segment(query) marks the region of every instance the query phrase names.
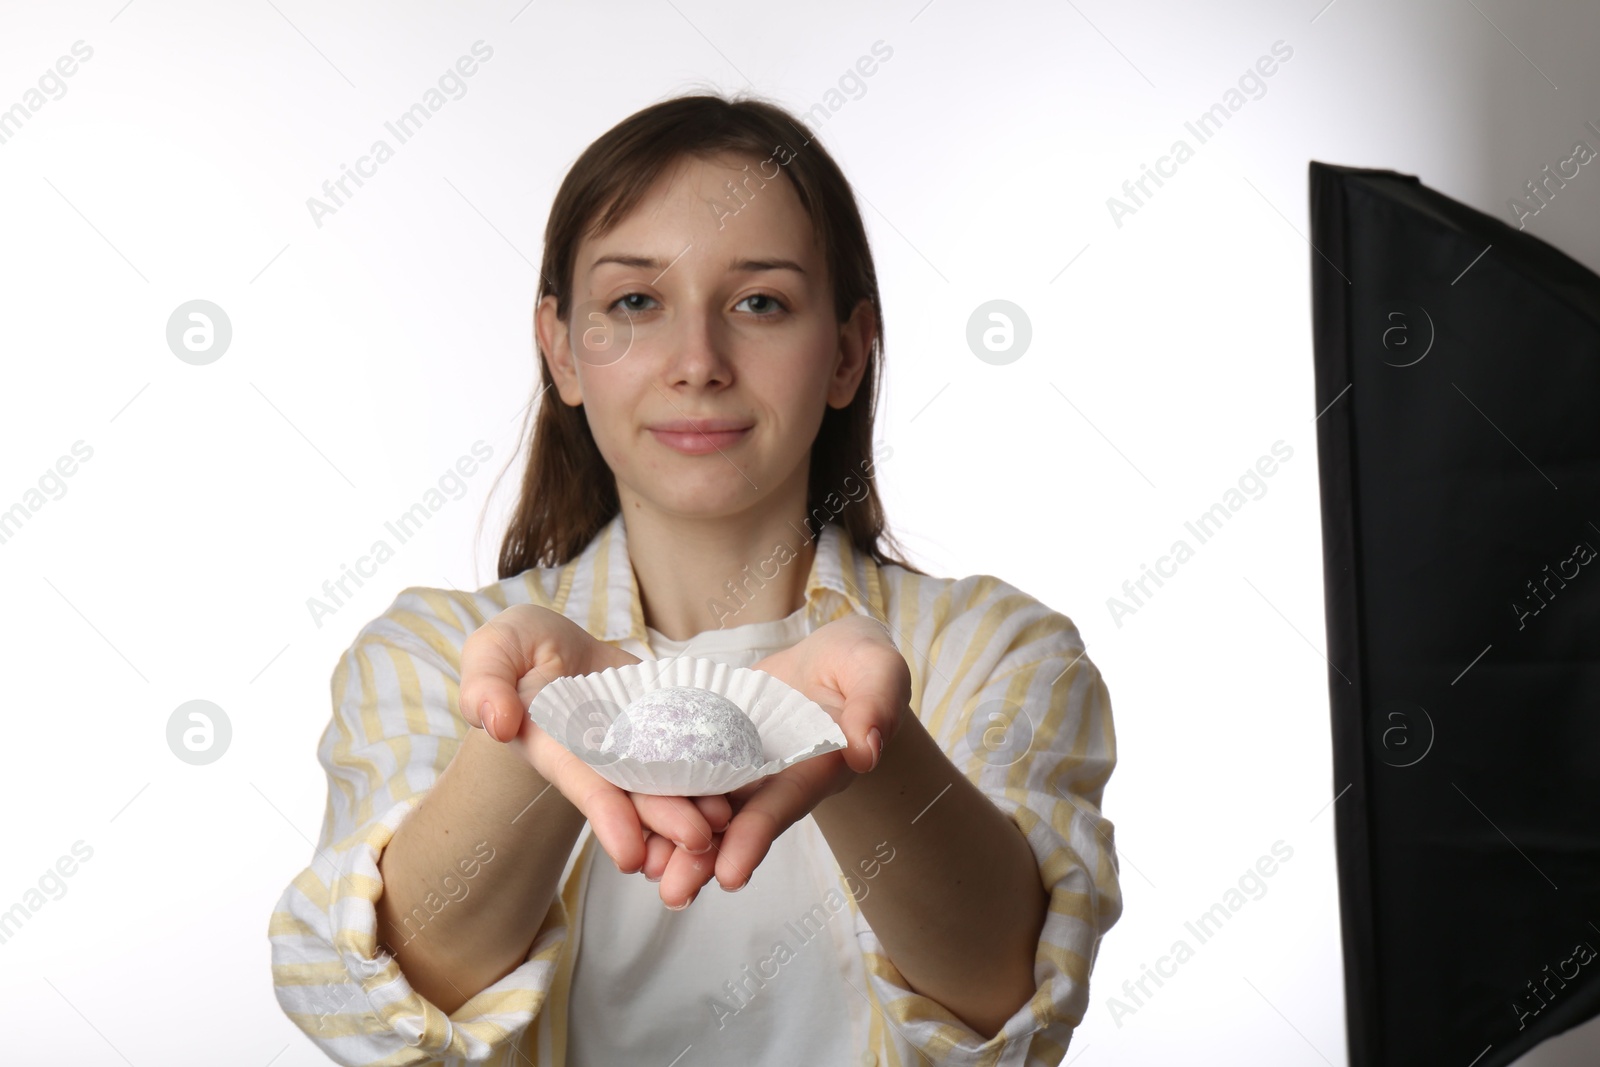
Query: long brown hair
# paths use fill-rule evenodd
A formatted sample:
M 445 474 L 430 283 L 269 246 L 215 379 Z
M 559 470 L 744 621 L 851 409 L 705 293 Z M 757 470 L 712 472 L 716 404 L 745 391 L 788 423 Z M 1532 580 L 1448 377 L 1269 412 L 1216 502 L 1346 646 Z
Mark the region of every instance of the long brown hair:
M 805 523 L 811 537 L 821 532 L 813 513 L 826 495 L 845 500 L 836 518 L 856 550 L 878 561 L 922 573 L 903 559 L 904 550 L 889 532 L 874 477 L 861 478 L 861 464 L 869 457 L 882 370 L 882 312 L 872 256 L 852 190 L 832 157 L 781 107 L 744 93 L 732 98 L 698 94 L 674 97 L 636 112 L 596 139 L 571 166 L 554 199 L 545 231 L 539 299 L 554 294 L 559 318 L 570 325 L 572 278 L 580 239 L 601 237 L 627 216 L 660 176 L 681 157 L 750 156 L 765 160 L 787 155 L 780 166 L 812 220 L 833 285 L 836 320 L 843 323 L 862 299 L 870 300 L 877 326 L 862 382 L 849 406 L 826 410 L 811 452 Z M 577 555 L 621 509 L 613 476 L 592 436 L 582 407 L 561 403 L 536 335 L 540 372 L 540 395 L 552 396 L 538 404 L 529 458 L 518 501 L 499 551 L 498 577 L 505 580 L 536 566 L 561 566 Z M 845 499 L 839 490 L 852 476 L 867 489 L 858 499 Z

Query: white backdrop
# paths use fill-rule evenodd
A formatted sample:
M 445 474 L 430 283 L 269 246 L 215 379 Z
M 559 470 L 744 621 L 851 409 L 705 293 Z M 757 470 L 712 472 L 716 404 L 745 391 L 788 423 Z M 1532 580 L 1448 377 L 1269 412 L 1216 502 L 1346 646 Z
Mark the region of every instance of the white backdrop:
M 1506 200 L 1600 120 L 1600 9 L 1582 0 L 1149 4 L 814 3 L 786 13 L 702 0 L 601 5 L 144 1 L 59 4 L 6 0 L 0 22 L 0 193 L 8 207 L 0 249 L 4 367 L 0 507 L 28 510 L 0 545 L 10 700 L 0 910 L 21 902 L 30 915 L 0 946 L 6 1060 L 72 1063 L 310 1065 L 326 1061 L 281 1014 L 271 992 L 266 925 L 274 900 L 310 855 L 326 794 L 313 749 L 329 714 L 328 676 L 351 638 L 406 585 L 487 585 L 519 469 L 518 416 L 535 380 L 530 318 L 542 230 L 556 185 L 585 144 L 637 108 L 686 90 L 752 88 L 816 119 L 863 203 L 883 287 L 889 375 L 879 435 L 895 452 L 879 469 L 892 523 L 934 574 L 995 573 L 1073 617 L 1110 684 L 1121 756 L 1104 801 L 1118 832 L 1126 913 L 1103 943 L 1072 1064 L 1339 1064 L 1345 1060 L 1310 339 L 1307 160 L 1395 169 L 1510 221 Z M 1279 465 L 1261 493 L 1134 613 L 1116 618 L 1106 604 L 1280 441 Z M 1255 899 L 1129 1014 L 1113 1002 L 1276 842 L 1293 850 Z M 491 455 L 349 600 L 317 619 L 306 604 L 475 447 Z M 307 205 L 379 136 L 480 41 L 475 75 L 334 212 L 316 217 Z M 1527 228 L 1600 268 L 1600 178 L 1583 171 Z M 1031 346 L 1005 366 L 979 360 L 965 342 L 968 315 L 995 298 L 1024 309 Z M 167 342 L 168 318 L 193 299 L 220 306 L 233 335 L 214 363 L 181 362 Z M 214 702 L 231 728 L 202 766 L 174 757 L 167 724 L 189 700 Z M 1278 46 L 1274 70 L 1205 144 L 1184 129 Z M 1115 217 L 1106 204 L 1181 137 L 1196 150 L 1132 213 Z M 1545 1067 L 1596 1055 L 1593 1025 L 1524 1059 Z M 850 73 L 878 46 L 872 77 Z

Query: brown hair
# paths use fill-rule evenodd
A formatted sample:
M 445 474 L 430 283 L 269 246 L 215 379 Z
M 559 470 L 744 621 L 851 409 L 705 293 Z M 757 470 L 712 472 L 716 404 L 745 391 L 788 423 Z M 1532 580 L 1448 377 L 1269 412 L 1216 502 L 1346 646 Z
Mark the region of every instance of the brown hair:
M 767 160 L 787 155 L 781 166 L 813 223 L 833 286 L 836 321 L 843 323 L 862 299 L 869 300 L 878 326 L 861 383 L 849 406 L 827 409 L 811 451 L 805 520 L 810 536 L 820 536 L 819 502 L 830 493 L 845 501 L 837 520 L 855 549 L 879 562 L 922 573 L 902 558 L 904 551 L 889 532 L 874 478 L 860 478 L 860 466 L 869 456 L 882 368 L 882 314 L 873 259 L 853 193 L 833 158 L 780 106 L 743 94 L 730 99 L 715 95 L 683 95 L 637 111 L 598 138 L 576 159 L 557 192 L 546 226 L 539 297 L 556 296 L 558 317 L 570 324 L 576 251 L 583 236 L 601 237 L 627 216 L 669 166 L 685 156 L 701 158 L 732 154 Z M 536 566 L 560 566 L 576 556 L 620 510 L 614 477 L 593 439 L 582 407 L 561 403 L 536 335 L 540 372 L 538 397 L 549 391 L 553 398 L 539 404 L 520 496 L 499 551 L 498 577 L 505 580 Z M 853 475 L 867 488 L 859 499 L 843 498 L 839 489 Z

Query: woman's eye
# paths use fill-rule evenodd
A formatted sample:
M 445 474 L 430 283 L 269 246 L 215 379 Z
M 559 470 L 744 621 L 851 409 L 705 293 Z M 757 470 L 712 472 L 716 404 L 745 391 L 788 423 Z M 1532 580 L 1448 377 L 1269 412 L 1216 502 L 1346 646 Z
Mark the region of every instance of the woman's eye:
M 650 301 L 654 299 L 642 293 L 627 293 L 620 297 L 609 306 L 608 310 L 615 310 L 621 304 L 624 311 L 632 313 L 641 312 L 648 309 L 643 305 L 632 302 L 635 300 Z
M 762 301 L 768 306 L 764 309 L 760 307 L 752 309 L 759 317 L 770 317 L 783 308 L 782 303 L 769 294 L 758 293 L 750 296 L 739 302 L 741 305 L 750 301 Z
M 757 303 L 748 309 L 758 317 L 772 317 L 786 310 L 782 302 L 770 294 L 758 293 L 747 297 L 740 301 L 736 308 L 753 302 Z M 620 297 L 609 305 L 608 311 L 615 311 L 619 309 L 626 313 L 635 314 L 650 310 L 655 301 L 653 297 L 637 292 L 631 292 Z

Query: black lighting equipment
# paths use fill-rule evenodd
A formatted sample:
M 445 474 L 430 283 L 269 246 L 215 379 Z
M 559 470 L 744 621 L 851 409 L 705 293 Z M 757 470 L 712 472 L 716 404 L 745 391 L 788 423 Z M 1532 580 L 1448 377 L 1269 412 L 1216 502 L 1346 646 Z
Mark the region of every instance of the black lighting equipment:
M 1542 240 L 1393 171 L 1312 163 L 1309 168 L 1315 377 L 1337 844 L 1350 1063 L 1356 1067 L 1507 1065 L 1542 1041 L 1600 1015 L 1600 277 Z

